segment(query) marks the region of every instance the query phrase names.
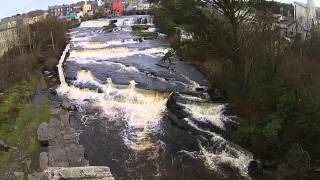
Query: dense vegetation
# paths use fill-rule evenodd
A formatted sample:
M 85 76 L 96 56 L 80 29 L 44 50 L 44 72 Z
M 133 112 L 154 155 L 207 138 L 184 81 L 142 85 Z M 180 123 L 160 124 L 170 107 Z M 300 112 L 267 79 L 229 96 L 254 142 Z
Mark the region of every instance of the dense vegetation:
M 320 56 L 318 48 L 320 44 L 320 35 L 313 30 L 310 39 L 302 42 L 298 37 L 291 43 L 280 35 L 281 29 L 274 26 L 274 13 L 281 13 L 285 15 L 292 14 L 292 6 L 273 2 L 261 1 L 241 1 L 204 0 L 200 1 L 188 0 L 153 0 L 159 6 L 154 11 L 157 24 L 163 32 L 169 35 L 169 40 L 179 55 L 191 62 L 199 65 L 212 81 L 212 85 L 220 89 L 225 97 L 233 103 L 239 115 L 240 126 L 233 135 L 233 140 L 253 152 L 258 159 L 262 159 L 264 167 L 274 169 L 279 179 L 314 179 L 319 178 L 320 156 L 320 89 L 319 83 L 320 77 Z

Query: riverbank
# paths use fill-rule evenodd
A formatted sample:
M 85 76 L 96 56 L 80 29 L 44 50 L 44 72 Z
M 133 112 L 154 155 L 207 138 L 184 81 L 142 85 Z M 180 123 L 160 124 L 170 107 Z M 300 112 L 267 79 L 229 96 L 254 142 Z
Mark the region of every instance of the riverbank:
M 29 172 L 34 170 L 37 162 L 32 161 L 32 157 L 38 153 L 40 149 L 40 144 L 38 143 L 36 130 L 41 123 L 49 120 L 51 108 L 47 94 L 47 84 L 40 72 L 36 72 L 30 82 L 22 82 L 17 84 L 5 92 L 3 95 L 0 105 L 1 128 L 0 133 L 1 140 L 11 147 L 6 151 L 0 151 L 0 173 L 3 178 L 7 177 L 11 177 L 14 171 L 24 171 Z
M 161 1 L 161 6 L 155 9 L 155 22 L 164 33 L 168 34 L 168 38 L 178 55 L 187 61 L 196 64 L 209 78 L 213 87 L 211 93 L 214 98 L 216 96 L 226 98 L 231 102 L 238 117 L 239 126 L 232 136 L 233 141 L 254 153 L 256 159 L 260 159 L 262 168 L 271 169 L 275 172 L 275 176 L 280 179 L 315 179 L 320 176 L 319 172 L 320 146 L 319 138 L 320 134 L 319 125 L 320 98 L 318 81 L 320 77 L 319 69 L 320 65 L 318 51 L 315 47 L 319 46 L 320 41 L 318 32 L 314 31 L 308 40 L 302 42 L 297 39 L 289 42 L 286 38 L 282 37 L 278 28 L 272 28 L 272 10 L 269 5 L 280 9 L 283 5 L 276 2 L 262 1 L 249 7 L 254 11 L 264 13 L 263 17 L 257 13 L 252 18 L 263 24 L 249 23 L 242 19 L 235 20 L 237 15 L 230 17 L 229 10 L 225 13 L 217 13 L 203 4 L 190 2 L 174 1 Z M 236 12 L 231 8 L 231 12 Z

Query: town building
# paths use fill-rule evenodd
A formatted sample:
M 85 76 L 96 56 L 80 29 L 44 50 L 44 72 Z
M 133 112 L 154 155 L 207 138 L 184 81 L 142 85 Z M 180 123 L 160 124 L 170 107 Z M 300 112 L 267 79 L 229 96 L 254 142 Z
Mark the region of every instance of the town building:
M 56 17 L 65 16 L 69 14 L 72 10 L 70 6 L 71 5 L 57 5 L 55 6 L 49 6 L 48 11 L 48 12 L 51 16 Z
M 312 23 L 317 21 L 320 17 L 316 14 L 320 15 L 320 8 L 316 7 L 315 4 L 315 0 L 308 0 L 308 3 L 306 4 L 298 2 L 294 2 L 294 16 L 295 20 L 297 20 L 305 24 L 312 24 Z M 318 14 L 317 12 L 318 10 Z
M 20 14 L 15 16 L 5 18 L 0 21 L 0 57 L 7 51 L 12 47 L 17 44 L 18 38 L 18 28 L 24 26 L 36 23 L 37 22 L 44 20 L 48 15 L 45 11 L 38 10 L 36 11 L 32 11 L 28 13 L 24 14 Z
M 96 12 L 97 14 L 98 8 L 98 4 L 97 0 L 91 1 L 86 0 L 84 4 L 83 5 L 82 10 L 84 15 L 93 16 Z
M 293 4 L 294 8 L 294 16 L 292 17 L 284 17 L 282 16 L 275 19 L 277 19 L 276 26 L 280 28 L 281 30 L 281 35 L 289 39 L 298 39 L 303 41 L 306 40 L 311 37 L 311 34 L 312 30 L 317 30 L 320 24 L 320 8 L 315 6 L 315 0 L 308 0 L 308 3 L 306 4 L 298 2 L 294 2 Z

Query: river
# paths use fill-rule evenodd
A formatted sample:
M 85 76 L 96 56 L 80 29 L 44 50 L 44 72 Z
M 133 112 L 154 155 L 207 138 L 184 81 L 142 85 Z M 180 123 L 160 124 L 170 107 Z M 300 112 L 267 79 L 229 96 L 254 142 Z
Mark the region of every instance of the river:
M 151 16 L 123 16 L 112 20 L 117 20 L 116 27 L 113 32 L 107 33 L 103 31 L 103 26 L 108 25 L 112 19 L 100 19 L 83 22 L 80 27 L 74 29 L 70 32 L 71 40 L 60 61 L 59 70 L 61 85 L 57 90 L 59 95 L 69 99 L 72 103 L 76 105 L 79 112 L 73 118 L 72 122 L 79 132 L 80 136 L 80 143 L 85 146 L 86 157 L 92 166 L 109 166 L 116 179 L 242 179 L 249 179 L 247 174 L 248 166 L 253 157 L 251 153 L 228 141 L 228 131 L 235 118 L 227 114 L 227 104 L 210 101 L 206 90 L 209 86 L 207 78 L 193 66 L 178 59 L 170 66 L 161 60 L 170 49 L 169 45 L 164 34 L 159 33 L 159 38 L 155 40 L 145 40 L 134 36 L 132 32 L 132 25 L 139 23 L 145 23 L 151 26 L 147 31 L 156 31 Z

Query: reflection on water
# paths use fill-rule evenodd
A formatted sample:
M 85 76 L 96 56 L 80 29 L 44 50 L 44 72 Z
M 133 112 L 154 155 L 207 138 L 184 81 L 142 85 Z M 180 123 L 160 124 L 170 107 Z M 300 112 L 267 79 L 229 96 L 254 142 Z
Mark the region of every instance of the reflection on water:
M 148 16 L 130 16 L 117 19 L 118 30 L 111 33 L 103 33 L 102 27 L 109 24 L 110 19 L 103 19 L 85 22 L 78 28 L 71 32 L 71 43 L 66 49 L 58 65 L 61 84 L 57 90 L 58 94 L 67 98 L 77 106 L 80 112 L 73 119 L 81 133 L 80 138 L 86 149 L 86 153 L 91 165 L 110 166 L 113 174 L 119 179 L 242 179 L 246 177 L 247 166 L 253 156 L 241 148 L 229 142 L 221 135 L 221 131 L 227 131 L 226 124 L 232 121 L 225 114 L 225 105 L 211 102 L 207 97 L 199 97 L 195 95 L 172 95 L 172 91 L 196 93 L 196 89 L 207 89 L 208 85 L 206 78 L 192 66 L 177 60 L 170 69 L 159 65 L 162 58 L 169 49 L 166 41 L 162 39 L 138 42 L 129 30 L 131 26 L 138 23 L 146 23 L 152 26 L 153 19 Z M 149 31 L 156 31 L 155 27 L 151 27 Z M 64 65 L 63 64 L 68 51 L 69 53 Z M 113 83 L 120 81 L 124 83 Z

